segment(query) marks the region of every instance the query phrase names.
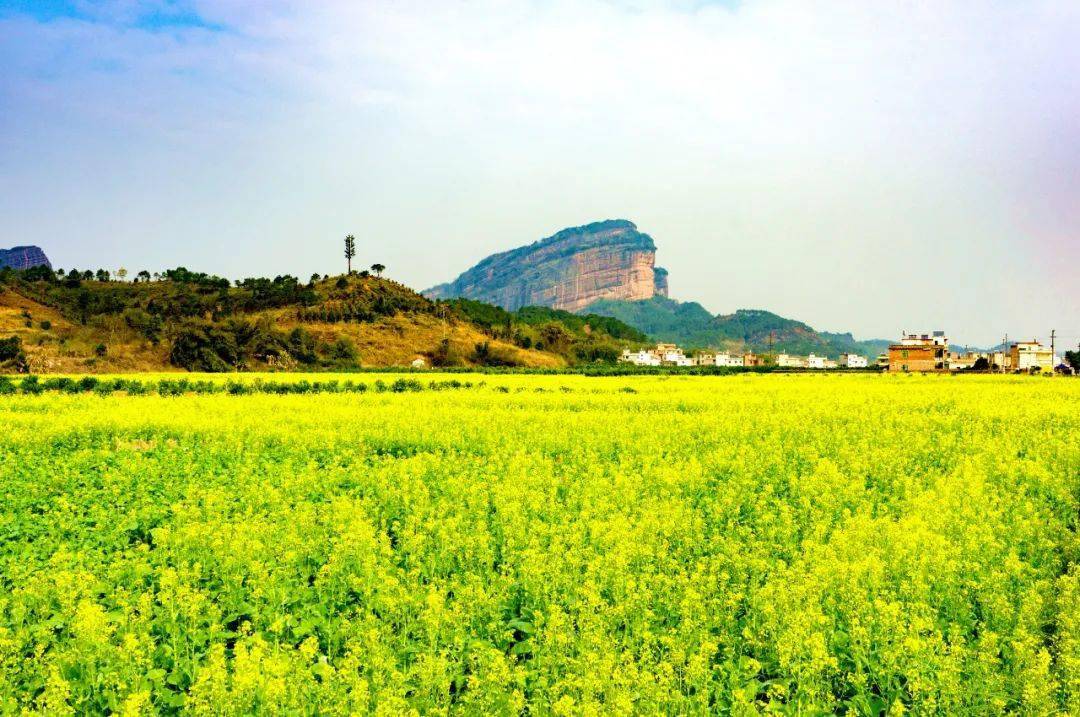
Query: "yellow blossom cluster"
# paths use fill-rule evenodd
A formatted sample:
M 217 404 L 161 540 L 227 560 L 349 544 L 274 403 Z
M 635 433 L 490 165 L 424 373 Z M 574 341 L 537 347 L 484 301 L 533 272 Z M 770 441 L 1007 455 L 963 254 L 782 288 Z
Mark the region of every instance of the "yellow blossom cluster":
M 1001 376 L 783 375 L 609 377 L 492 375 L 467 391 L 211 395 L 40 394 L 0 396 L 0 714 L 450 714 L 1001 714 L 1080 713 L 1080 380 Z

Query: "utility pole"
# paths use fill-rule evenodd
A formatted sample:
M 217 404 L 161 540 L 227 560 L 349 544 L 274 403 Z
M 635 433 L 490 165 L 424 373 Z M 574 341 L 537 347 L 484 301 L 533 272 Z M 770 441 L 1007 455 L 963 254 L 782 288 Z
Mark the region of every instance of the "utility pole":
M 1006 373 L 1005 367 L 1005 363 L 1008 346 L 1008 334 L 1006 333 L 1003 340 L 1002 349 L 1002 358 L 1001 371 L 1003 374 Z
M 1051 337 L 1051 351 L 1052 357 L 1051 364 L 1051 373 L 1057 367 L 1052 364 L 1056 359 L 1055 340 L 1056 342 L 1056 329 L 1052 329 L 1050 337 Z

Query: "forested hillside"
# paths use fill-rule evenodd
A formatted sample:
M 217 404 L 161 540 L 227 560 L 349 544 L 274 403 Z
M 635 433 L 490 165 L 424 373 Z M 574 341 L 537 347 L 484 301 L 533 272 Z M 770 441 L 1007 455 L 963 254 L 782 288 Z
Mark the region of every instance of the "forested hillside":
M 57 274 L 45 266 L 24 271 L 0 270 L 0 367 L 0 371 L 119 371 L 177 369 L 220 371 L 259 369 L 345 369 L 363 366 L 408 366 L 419 358 L 428 366 L 499 366 L 555 367 L 613 359 L 625 344 L 643 338 L 635 330 L 607 317 L 586 318 L 545 310 L 507 315 L 502 310 L 476 302 L 433 302 L 399 283 L 363 272 L 346 276 L 312 276 L 306 283 L 294 277 L 252 278 L 237 281 L 180 268 L 154 276 L 142 271 L 135 281 L 118 281 L 105 271 L 72 271 Z
M 762 310 L 739 309 L 734 314 L 713 316 L 697 302 L 681 302 L 660 296 L 640 301 L 600 300 L 589 305 L 585 311 L 618 319 L 658 340 L 674 342 L 689 348 L 713 348 L 733 350 L 774 351 L 801 354 L 815 352 L 832 356 L 847 352 L 861 354 L 871 358 L 887 348 L 888 340 L 856 341 L 851 334 L 819 332 L 806 324 Z

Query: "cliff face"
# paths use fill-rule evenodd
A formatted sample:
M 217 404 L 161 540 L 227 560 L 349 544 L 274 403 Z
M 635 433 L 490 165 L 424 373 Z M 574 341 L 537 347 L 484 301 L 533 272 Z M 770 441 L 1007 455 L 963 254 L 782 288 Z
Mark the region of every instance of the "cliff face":
M 650 298 L 656 294 L 667 295 L 667 271 L 654 267 L 655 245 L 651 237 L 638 231 L 632 222 L 625 220 L 610 220 L 564 230 L 530 245 L 488 257 L 453 281 L 427 290 L 424 294 L 432 299 L 463 297 L 495 304 L 511 310 L 530 305 L 540 305 L 576 312 L 599 299 L 637 300 Z
M 18 270 L 23 270 L 38 266 L 47 266 L 51 268 L 51 264 L 42 249 L 36 246 L 23 246 L 10 249 L 0 249 L 0 268 L 9 267 Z

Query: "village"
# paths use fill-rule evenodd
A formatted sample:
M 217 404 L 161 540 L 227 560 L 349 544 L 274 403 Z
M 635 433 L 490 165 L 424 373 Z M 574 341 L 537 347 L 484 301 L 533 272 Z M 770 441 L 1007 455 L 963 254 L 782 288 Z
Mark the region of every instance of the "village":
M 956 372 L 1053 373 L 1073 374 L 1073 369 L 1049 347 L 1036 340 L 1002 343 L 1007 349 L 984 352 L 954 352 L 949 350 L 949 340 L 942 330 L 926 334 L 903 333 L 899 341 L 890 345 L 887 352 L 880 354 L 872 363 L 867 357 L 852 353 L 842 353 L 836 358 L 811 353 L 805 356 L 785 353 L 772 354 L 736 353 L 725 351 L 698 350 L 689 355 L 678 345 L 670 343 L 657 343 L 655 347 L 624 351 L 619 361 L 639 366 L 755 368 L 762 367 L 813 370 L 857 369 L 897 372 Z

